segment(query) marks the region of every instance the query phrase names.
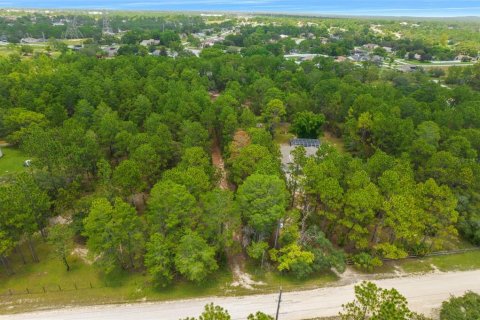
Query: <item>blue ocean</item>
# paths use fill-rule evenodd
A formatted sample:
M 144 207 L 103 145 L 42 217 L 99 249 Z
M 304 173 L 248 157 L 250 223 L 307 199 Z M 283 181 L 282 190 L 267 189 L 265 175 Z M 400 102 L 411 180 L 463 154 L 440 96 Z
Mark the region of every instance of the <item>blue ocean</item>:
M 137 10 L 186 11 L 224 11 L 247 12 L 268 12 L 302 14 L 357 15 L 380 16 L 412 16 L 435 17 L 470 16 L 480 16 L 480 0 L 405 0 L 401 1 L 377 0 L 306 0 L 300 1 L 288 0 L 165 0 L 54 0 L 0 0 L 0 8 L 50 8 L 83 9 Z

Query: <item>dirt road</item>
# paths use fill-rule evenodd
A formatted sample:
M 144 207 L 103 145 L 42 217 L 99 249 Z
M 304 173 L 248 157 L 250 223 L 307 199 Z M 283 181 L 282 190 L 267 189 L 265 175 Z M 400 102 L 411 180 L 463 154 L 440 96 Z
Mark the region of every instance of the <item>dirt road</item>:
M 0 316 L 0 320 L 6 319 L 17 320 L 38 320 L 57 319 L 66 320 L 87 319 L 120 320 L 171 320 L 175 320 L 191 316 L 199 316 L 205 304 L 213 302 L 227 308 L 234 319 L 246 319 L 247 315 L 260 310 L 274 316 L 277 294 L 236 297 L 216 297 L 166 302 L 105 306 L 70 308 L 51 311 L 5 316 Z M 434 273 L 423 275 L 373 281 L 383 288 L 396 288 L 401 293 L 406 296 L 412 309 L 428 315 L 451 295 L 460 295 L 469 290 L 480 292 L 480 270 L 462 272 Z M 299 292 L 288 292 L 283 294 L 280 312 L 280 320 L 297 320 L 328 316 L 336 316 L 341 309 L 341 305 L 353 299 L 353 285 L 331 287 Z

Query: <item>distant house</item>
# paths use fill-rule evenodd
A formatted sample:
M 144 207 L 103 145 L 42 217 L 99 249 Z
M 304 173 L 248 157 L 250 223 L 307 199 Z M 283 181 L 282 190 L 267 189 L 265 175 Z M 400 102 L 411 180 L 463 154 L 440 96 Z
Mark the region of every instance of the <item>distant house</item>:
M 467 55 L 463 55 L 461 54 L 457 56 L 456 56 L 454 60 L 456 61 L 465 62 L 469 62 L 473 60 L 473 58 Z
M 142 40 L 139 44 L 146 47 L 154 45 L 158 45 L 160 44 L 160 40 L 150 39 L 146 40 Z
M 324 37 L 320 37 L 319 40 L 320 40 L 322 44 L 327 44 L 329 41 L 329 39 Z
M 388 53 L 392 53 L 393 51 L 394 50 L 390 47 L 388 47 L 384 46 L 383 49 Z
M 115 46 L 107 46 L 109 47 L 104 47 L 103 50 L 108 57 L 113 57 L 117 55 L 118 53 L 119 47 Z
M 300 139 L 291 139 L 289 145 L 284 144 L 280 146 L 282 168 L 287 175 L 288 179 L 289 164 L 293 163 L 293 159 L 291 154 L 294 149 L 299 146 L 303 146 L 306 150 L 306 154 L 308 157 L 315 156 L 320 145 L 320 141 L 317 139 Z
M 380 47 L 376 44 L 371 43 L 363 45 L 364 48 L 368 50 L 373 50 L 377 48 L 378 47 Z
M 398 67 L 398 70 L 404 72 L 412 72 L 418 70 L 418 67 L 414 65 L 406 64 L 407 65 L 402 65 Z
M 23 44 L 29 44 L 38 43 L 45 42 L 43 41 L 45 40 L 40 38 L 40 39 L 28 37 L 24 38 L 23 38 L 19 41 Z

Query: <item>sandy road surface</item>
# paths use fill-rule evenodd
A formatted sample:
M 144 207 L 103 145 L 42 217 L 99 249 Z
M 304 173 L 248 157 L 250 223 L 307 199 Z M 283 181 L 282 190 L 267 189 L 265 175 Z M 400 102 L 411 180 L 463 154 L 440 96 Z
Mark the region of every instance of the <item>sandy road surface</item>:
M 248 314 L 259 310 L 274 315 L 276 306 L 277 294 L 238 297 L 206 298 L 166 302 L 69 308 L 49 311 L 6 316 L 0 316 L 0 320 L 7 319 L 21 319 L 36 320 L 51 319 L 62 320 L 85 319 L 121 320 L 175 320 L 189 316 L 198 316 L 206 303 L 213 302 L 227 308 L 234 319 L 245 319 Z M 374 282 L 384 288 L 394 287 L 407 297 L 413 310 L 430 315 L 434 308 L 438 308 L 443 300 L 447 299 L 451 294 L 458 295 L 470 290 L 480 293 L 480 270 L 462 272 L 436 273 L 423 275 L 379 280 Z M 280 316 L 281 320 L 297 320 L 323 316 L 335 316 L 341 309 L 341 305 L 353 299 L 353 285 L 331 287 L 299 292 L 288 292 L 283 294 Z

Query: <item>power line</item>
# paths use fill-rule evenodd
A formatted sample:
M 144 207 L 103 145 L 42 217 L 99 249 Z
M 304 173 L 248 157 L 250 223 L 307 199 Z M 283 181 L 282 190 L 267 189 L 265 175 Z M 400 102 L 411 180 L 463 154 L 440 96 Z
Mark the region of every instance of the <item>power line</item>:
M 78 39 L 83 38 L 83 36 L 78 27 L 76 17 L 72 17 L 74 18 L 68 22 L 67 26 L 67 30 L 65 31 L 64 38 L 67 39 Z
M 113 35 L 114 33 L 110 25 L 110 20 L 108 16 L 108 13 L 105 9 L 103 12 L 103 23 L 102 34 L 105 35 Z

